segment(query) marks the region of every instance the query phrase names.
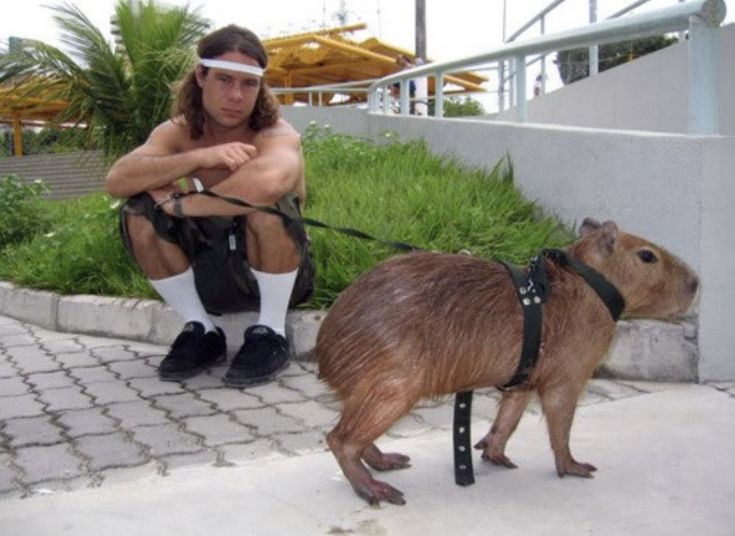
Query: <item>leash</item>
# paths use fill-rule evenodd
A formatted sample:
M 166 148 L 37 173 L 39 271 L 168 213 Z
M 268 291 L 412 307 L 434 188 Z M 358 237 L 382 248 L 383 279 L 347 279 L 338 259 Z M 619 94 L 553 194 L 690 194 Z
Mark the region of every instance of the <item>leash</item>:
M 606 279 L 603 275 L 587 265 L 570 257 L 565 251 L 557 249 L 544 249 L 540 255 L 533 258 L 525 272 L 521 268 L 507 263 L 501 262 L 508 271 L 512 280 L 523 311 L 523 340 L 520 360 L 515 373 L 509 382 L 498 388 L 502 391 L 530 389 L 528 382 L 537 362 L 541 338 L 543 304 L 547 301 L 551 288 L 546 272 L 546 258 L 562 267 L 570 267 L 585 280 L 606 306 L 612 318 L 616 323 L 625 308 L 625 300 L 615 286 Z M 466 486 L 474 483 L 474 478 L 470 450 L 470 431 L 471 407 L 473 391 L 457 392 L 455 403 L 453 434 L 455 473 L 455 481 L 457 485 Z
M 177 201 L 189 195 L 200 194 L 212 198 L 221 200 L 240 207 L 252 209 L 261 212 L 281 217 L 287 225 L 294 223 L 320 228 L 332 230 L 352 237 L 364 240 L 373 241 L 401 251 L 424 251 L 424 249 L 406 243 L 382 239 L 370 235 L 362 231 L 350 228 L 333 226 L 311 218 L 299 217 L 294 217 L 274 207 L 251 204 L 243 199 L 221 195 L 207 189 L 197 187 L 197 192 L 181 193 L 175 193 L 171 196 L 174 202 L 174 210 L 177 217 L 185 217 L 181 212 L 180 205 Z

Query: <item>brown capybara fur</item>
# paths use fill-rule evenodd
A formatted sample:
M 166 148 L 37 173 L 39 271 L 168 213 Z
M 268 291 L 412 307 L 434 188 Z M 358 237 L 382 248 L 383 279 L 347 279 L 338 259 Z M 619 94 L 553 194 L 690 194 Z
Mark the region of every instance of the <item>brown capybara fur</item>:
M 403 493 L 385 483 L 373 479 L 361 459 L 377 471 L 409 467 L 409 457 L 396 453 L 382 453 L 373 443 L 421 399 L 507 383 L 516 372 L 522 344 L 522 311 L 509 274 L 502 265 L 469 256 L 421 252 L 395 256 L 358 278 L 337 300 L 322 323 L 314 350 L 320 376 L 344 402 L 341 418 L 326 440 L 356 493 L 374 505 L 382 500 L 403 505 Z M 538 393 L 548 426 L 558 476 L 573 475 L 589 478 L 596 467 L 575 461 L 569 450 L 569 434 L 578 397 L 606 353 L 615 331 L 615 321 L 595 291 L 573 269 L 546 262 L 551 291 L 543 310 L 542 338 L 538 362 L 530 378 L 530 389 L 504 392 L 492 430 L 477 445 L 486 461 L 515 468 L 504 452 L 506 443 L 516 427 L 534 390 Z M 581 238 L 566 250 L 569 256 L 594 268 L 614 284 L 626 301 L 623 316 L 668 319 L 681 316 L 693 305 L 698 285 L 697 276 L 686 264 L 662 248 L 633 235 L 620 232 L 612 221 L 601 224 L 587 218 L 581 228 Z

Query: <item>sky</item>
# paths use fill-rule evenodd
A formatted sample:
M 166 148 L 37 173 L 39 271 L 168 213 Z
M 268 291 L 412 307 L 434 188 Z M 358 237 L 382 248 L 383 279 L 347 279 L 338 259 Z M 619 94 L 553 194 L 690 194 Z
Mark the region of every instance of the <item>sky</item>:
M 368 29 L 353 35 L 358 41 L 373 36 L 409 51 L 415 48 L 415 0 L 205 0 L 165 0 L 170 5 L 188 5 L 197 9 L 217 27 L 232 23 L 247 27 L 263 38 L 273 37 L 315 29 L 341 25 L 337 13 L 346 11 L 347 23 L 366 22 Z M 425 0 L 427 53 L 431 61 L 451 60 L 492 50 L 502 45 L 504 33 L 509 36 L 550 3 L 552 0 Z M 25 0 L 8 7 L 12 0 L 0 0 L 0 48 L 6 48 L 9 36 L 39 39 L 60 47 L 58 30 L 46 5 L 61 3 L 54 0 Z M 546 17 L 545 26 L 548 34 L 586 25 L 589 20 L 589 0 L 566 0 Z M 109 34 L 109 22 L 117 0 L 72 0 L 68 2 L 77 5 L 98 28 Z M 597 0 L 597 19 L 602 20 L 630 4 L 635 0 Z M 636 13 L 675 5 L 680 0 L 651 0 L 636 9 Z M 559 84 L 556 69 L 549 61 L 547 68 L 549 89 Z M 733 0 L 726 0 L 729 9 L 725 23 L 735 21 L 735 7 L 730 6 Z M 537 37 L 541 32 L 537 24 L 519 39 Z M 529 71 L 529 80 L 535 79 L 536 73 Z

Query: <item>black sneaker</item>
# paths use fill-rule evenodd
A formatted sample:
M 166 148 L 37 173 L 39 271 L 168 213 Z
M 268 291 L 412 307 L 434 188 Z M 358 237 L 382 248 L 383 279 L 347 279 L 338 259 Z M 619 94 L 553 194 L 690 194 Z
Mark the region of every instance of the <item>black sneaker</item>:
M 173 344 L 168 354 L 159 365 L 159 379 L 166 381 L 176 381 L 194 377 L 205 369 L 223 360 L 226 354 L 226 339 L 223 331 L 217 327 L 215 332 L 204 333 L 204 326 L 198 322 L 187 322 Z
M 277 373 L 287 366 L 289 359 L 289 346 L 285 338 L 266 326 L 260 325 L 253 325 L 246 330 L 244 336 L 244 343 L 233 360 L 229 369 L 224 378 L 225 385 L 232 387 L 240 387 L 258 384 L 269 381 L 275 377 Z

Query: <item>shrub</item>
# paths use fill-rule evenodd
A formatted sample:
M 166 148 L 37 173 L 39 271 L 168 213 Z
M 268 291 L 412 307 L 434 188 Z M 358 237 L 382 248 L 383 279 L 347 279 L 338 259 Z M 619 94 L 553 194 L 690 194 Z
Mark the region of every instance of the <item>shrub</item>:
M 39 197 L 48 190 L 41 180 L 29 183 L 22 181 L 17 175 L 8 175 L 0 180 L 0 249 L 10 244 L 18 243 L 46 230 L 51 225 Z

